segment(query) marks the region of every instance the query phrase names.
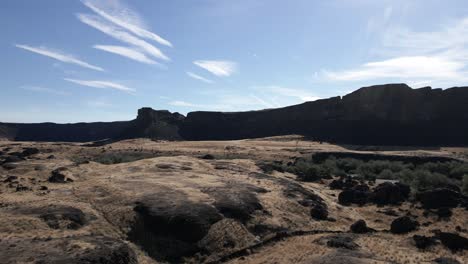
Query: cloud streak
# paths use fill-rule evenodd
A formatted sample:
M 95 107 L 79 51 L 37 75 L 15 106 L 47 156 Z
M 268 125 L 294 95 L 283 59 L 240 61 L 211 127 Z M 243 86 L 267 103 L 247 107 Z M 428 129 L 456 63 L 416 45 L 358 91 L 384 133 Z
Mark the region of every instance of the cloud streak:
M 136 50 L 126 47 L 121 46 L 103 45 L 94 45 L 93 48 L 105 51 L 115 54 L 143 63 L 150 64 L 158 64 L 157 62 L 149 58 L 144 54 Z
M 208 71 L 216 76 L 221 77 L 227 77 L 231 75 L 237 71 L 237 63 L 231 61 L 219 60 L 197 60 L 192 63 Z
M 142 38 L 149 39 L 155 41 L 160 44 L 167 46 L 172 47 L 172 45 L 169 41 L 150 31 L 142 27 L 141 19 L 139 15 L 134 11 L 124 6 L 118 1 L 110 1 L 111 5 L 109 5 L 109 0 L 108 2 L 100 1 L 96 1 L 82 0 L 83 4 L 102 17 L 110 22 L 123 28 Z
M 34 47 L 26 45 L 18 44 L 15 45 L 15 46 L 22 49 L 38 54 L 55 59 L 56 60 L 66 63 L 74 64 L 82 67 L 98 71 L 104 71 L 104 69 L 100 67 L 90 64 L 79 59 L 72 55 L 66 54 L 60 51 L 51 50 L 51 49 L 44 47 Z
M 354 68 L 338 71 L 324 71 L 324 74 L 327 79 L 337 81 L 364 81 L 380 79 L 391 79 L 404 82 L 416 84 L 428 84 L 444 86 L 456 85 L 460 82 L 468 82 L 468 17 L 451 23 L 443 25 L 439 30 L 430 32 L 416 32 L 407 28 L 399 26 L 395 27 L 388 26 L 385 30 L 382 30 L 381 37 L 382 46 L 376 49 L 377 54 L 387 57 L 386 59 L 370 61 L 358 66 Z
M 213 81 L 209 79 L 203 77 L 194 73 L 190 72 L 186 72 L 188 76 L 194 79 L 199 80 L 206 83 L 213 83 Z
M 96 88 L 108 88 L 122 91 L 127 92 L 135 92 L 135 89 L 130 88 L 118 83 L 109 81 L 95 80 L 79 80 L 75 79 L 65 78 L 64 80 L 77 84 L 84 86 Z
M 139 48 L 143 51 L 152 56 L 166 61 L 170 60 L 161 50 L 149 43 L 127 32 L 120 29 L 109 23 L 108 23 L 97 16 L 84 14 L 77 14 L 77 18 L 83 23 L 88 25 L 116 39 L 123 42 Z

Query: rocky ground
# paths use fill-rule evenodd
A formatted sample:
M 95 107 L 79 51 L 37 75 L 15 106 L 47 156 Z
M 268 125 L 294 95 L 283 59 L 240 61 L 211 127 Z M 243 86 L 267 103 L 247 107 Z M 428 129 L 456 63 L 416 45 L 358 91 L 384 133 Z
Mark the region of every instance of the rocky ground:
M 299 137 L 290 136 L 250 140 L 228 141 L 170 142 L 141 139 L 116 142 L 70 143 L 0 142 L 0 263 L 7 263 L 237 263 L 468 263 L 468 200 L 457 190 L 441 188 L 415 196 L 409 193 L 409 187 L 400 184 L 357 182 L 350 178 L 334 178 L 311 182 L 300 181 L 295 174 L 280 171 L 265 172 L 259 164 L 281 161 L 285 163 L 320 152 L 371 153 L 417 157 L 437 157 L 450 158 L 468 162 L 468 148 L 429 148 L 425 149 L 340 146 L 304 140 Z

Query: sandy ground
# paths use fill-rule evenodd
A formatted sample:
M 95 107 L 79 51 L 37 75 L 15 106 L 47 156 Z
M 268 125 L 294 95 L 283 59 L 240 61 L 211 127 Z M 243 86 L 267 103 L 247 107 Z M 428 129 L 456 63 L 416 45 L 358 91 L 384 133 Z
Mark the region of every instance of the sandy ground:
M 97 238 L 106 237 L 121 243 L 135 253 L 138 263 L 176 262 L 148 254 L 148 247 L 130 237 L 138 214 L 134 208 L 139 202 L 156 201 L 159 210 L 177 210 L 202 205 L 214 206 L 227 200 L 247 210 L 258 202 L 262 207 L 251 210 L 246 218 L 228 217 L 220 211 L 223 220 L 211 226 L 203 240 L 207 253 L 194 255 L 176 261 L 198 263 L 224 262 L 235 263 L 429 263 L 437 257 L 449 257 L 468 264 L 468 252 L 451 252 L 440 244 L 423 251 L 416 248 L 412 239 L 413 234 L 431 235 L 435 229 L 467 235 L 468 212 L 461 208 L 455 209 L 450 221 L 440 221 L 433 216 L 423 216 L 423 210 L 407 202 L 399 207 L 390 207 L 400 215 L 411 213 L 421 222 L 432 223 L 406 235 L 394 235 L 386 231 L 395 217 L 380 213 L 388 207 L 364 206 L 342 206 L 337 203 L 338 190 L 329 190 L 326 181 L 319 183 L 298 182 L 294 174 L 275 172 L 268 176 L 256 165 L 258 161 L 289 160 L 319 152 L 348 152 L 451 157 L 467 161 L 468 148 L 417 148 L 341 146 L 304 140 L 296 136 L 249 140 L 227 141 L 173 142 L 142 139 L 128 140 L 101 146 L 77 143 L 0 142 L 0 150 L 5 154 L 19 152 L 28 147 L 38 148 L 39 152 L 0 170 L 0 257 L 7 263 L 38 263 L 44 259 L 52 264 L 53 247 L 59 247 L 65 255 L 77 256 L 101 247 Z M 52 208 L 76 208 L 82 212 L 86 221 L 78 226 L 70 226 L 70 219 L 59 219 L 58 226 L 52 226 L 43 216 Z M 317 194 L 326 204 L 332 221 L 317 221 L 310 218 L 309 209 L 297 202 L 305 197 L 306 193 Z M 353 250 L 330 248 L 326 243 L 327 237 L 338 235 L 351 235 L 360 248 Z M 129 153 L 145 157 L 138 160 L 108 165 L 95 162 L 103 157 Z M 349 225 L 362 218 L 378 232 L 359 235 L 349 233 Z M 48 180 L 54 170 L 63 167 L 63 171 L 73 182 L 55 183 Z M 279 230 L 300 231 L 280 239 L 271 239 Z M 16 185 L 4 181 L 9 176 L 18 176 Z M 201 159 L 206 154 L 214 155 L 214 159 Z M 27 188 L 17 192 L 18 184 Z M 226 239 L 232 243 L 226 247 Z

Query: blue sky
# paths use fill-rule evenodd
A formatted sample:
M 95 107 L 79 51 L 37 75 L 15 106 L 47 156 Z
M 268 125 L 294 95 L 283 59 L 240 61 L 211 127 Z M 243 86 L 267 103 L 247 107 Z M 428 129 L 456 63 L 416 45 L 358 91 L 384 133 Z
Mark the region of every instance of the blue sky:
M 0 122 L 66 122 L 129 120 L 135 117 L 137 109 L 144 106 L 185 113 L 198 110 L 235 111 L 278 107 L 344 94 L 366 85 L 394 82 L 404 82 L 416 88 L 425 86 L 440 87 L 464 86 L 468 84 L 468 1 L 406 0 L 402 1 L 350 0 L 311 1 L 307 0 L 278 1 L 274 0 L 177 0 L 165 1 L 69 0 L 5 0 L 0 2 L 0 24 L 2 31 L 0 42 L 0 87 L 1 91 Z

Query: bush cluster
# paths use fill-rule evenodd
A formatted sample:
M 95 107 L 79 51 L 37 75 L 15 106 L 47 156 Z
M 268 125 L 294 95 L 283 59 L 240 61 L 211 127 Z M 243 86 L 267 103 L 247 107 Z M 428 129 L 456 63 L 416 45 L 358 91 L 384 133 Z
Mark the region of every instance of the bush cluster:
M 403 183 L 410 185 L 414 191 L 418 191 L 436 188 L 437 187 L 449 187 L 453 188 L 457 187 L 468 193 L 468 163 L 454 161 L 446 162 L 428 162 L 420 164 L 415 164 L 407 162 L 384 160 L 372 160 L 366 161 L 353 158 L 339 158 L 331 157 L 319 163 L 315 163 L 310 159 L 300 159 L 286 165 L 280 162 L 270 163 L 262 167 L 266 172 L 270 172 L 274 170 L 282 172 L 289 172 L 297 175 L 300 180 L 307 181 L 315 181 L 333 176 L 352 176 L 359 179 L 372 181 L 379 179 L 397 180 Z

